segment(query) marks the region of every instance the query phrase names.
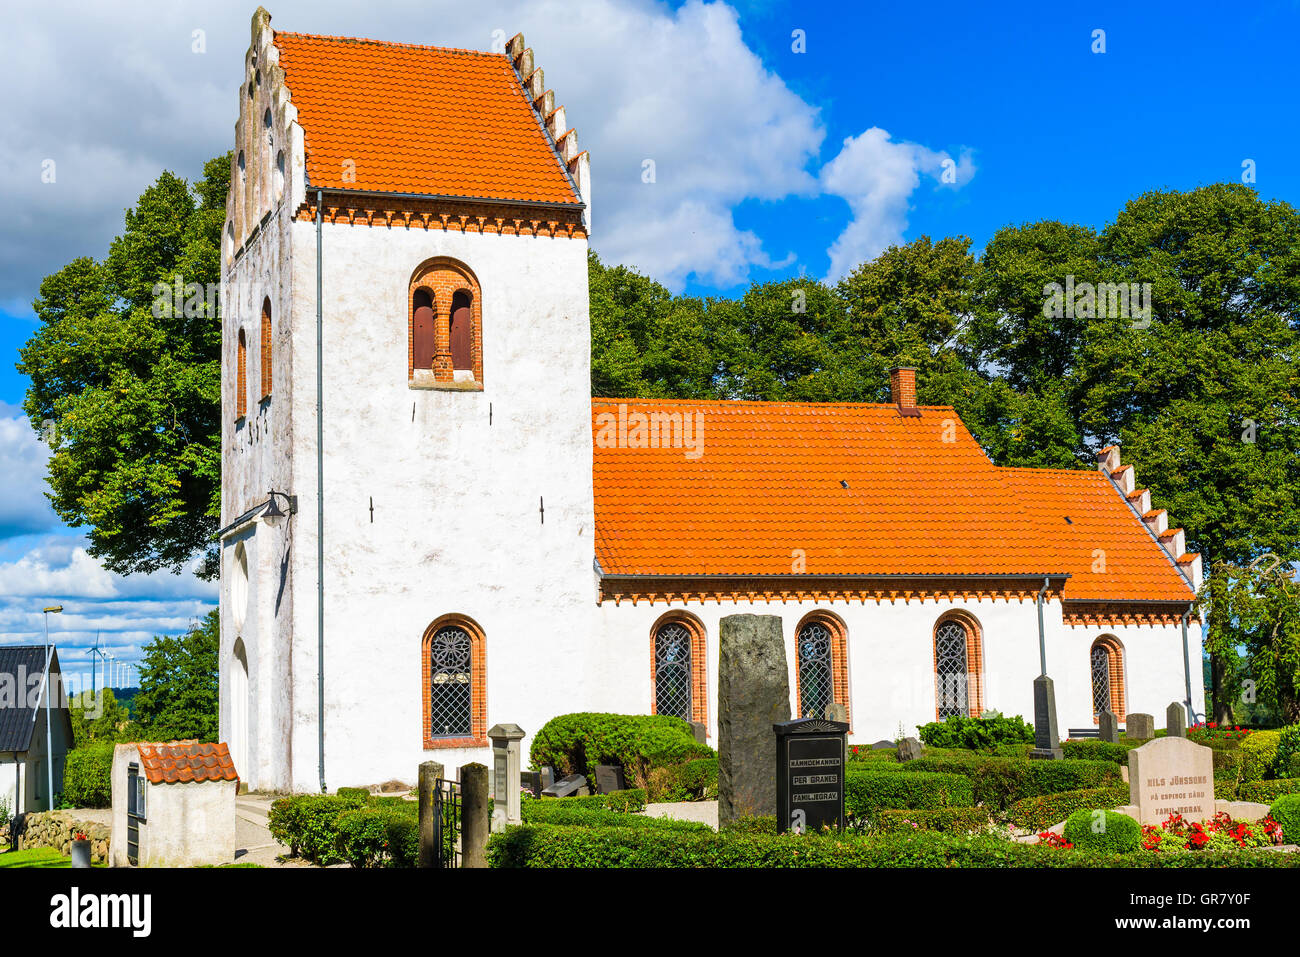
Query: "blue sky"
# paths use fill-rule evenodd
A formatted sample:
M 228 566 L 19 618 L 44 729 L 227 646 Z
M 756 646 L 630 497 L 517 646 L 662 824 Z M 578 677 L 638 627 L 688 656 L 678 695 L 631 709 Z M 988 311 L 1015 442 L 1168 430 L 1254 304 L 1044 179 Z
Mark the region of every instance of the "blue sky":
M 1102 227 L 1128 199 L 1146 190 L 1242 180 L 1243 161 L 1254 160 L 1256 187 L 1264 198 L 1300 203 L 1300 143 L 1293 49 L 1300 13 L 1296 0 L 1230 8 L 1208 4 L 944 4 L 655 3 L 644 0 L 455 4 L 417 0 L 359 5 L 341 0 L 266 0 L 275 28 L 489 50 L 494 39 L 522 29 L 593 162 L 593 245 L 604 259 L 636 266 L 678 291 L 731 296 L 755 281 L 800 274 L 832 279 L 892 242 L 966 234 L 978 251 L 1000 226 L 1050 218 Z M 44 453 L 16 409 L 27 385 L 12 363 L 35 327 L 30 305 L 41 277 L 81 254 L 102 257 L 127 208 L 164 167 L 193 178 L 205 160 L 230 146 L 251 6 L 206 2 L 82 6 L 65 0 L 13 10 L 0 71 L 8 95 L 1 152 L 8 214 L 0 228 L 0 387 L 0 643 L 41 641 L 43 604 L 62 602 L 67 610 L 50 629 L 70 667 L 82 662 L 97 632 L 121 660 L 134 661 L 151 634 L 180 632 L 213 604 L 216 587 L 185 575 L 111 576 L 85 554 L 82 534 L 62 526 L 41 498 Z M 45 158 L 58 160 L 57 183 L 39 180 Z M 1095 30 L 1105 31 L 1105 53 L 1093 52 Z

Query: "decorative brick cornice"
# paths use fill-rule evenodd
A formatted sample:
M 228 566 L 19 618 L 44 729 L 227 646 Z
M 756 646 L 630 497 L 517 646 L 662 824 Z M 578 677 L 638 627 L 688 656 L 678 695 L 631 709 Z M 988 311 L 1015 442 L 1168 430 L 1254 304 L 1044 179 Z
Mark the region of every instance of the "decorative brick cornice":
M 567 209 L 553 206 L 518 205 L 434 198 L 407 197 L 396 194 L 361 197 L 326 193 L 322 204 L 323 221 L 328 223 L 397 229 L 436 229 L 467 233 L 531 236 L 553 238 L 587 238 L 580 208 Z M 315 194 L 309 191 L 307 200 L 295 212 L 299 221 L 314 221 L 316 216 Z
M 1063 606 L 1063 621 L 1067 626 L 1110 627 L 1125 625 L 1163 626 L 1179 624 L 1188 606 L 1184 604 L 1127 602 L 1088 602 L 1066 601 Z M 1199 618 L 1194 615 L 1191 620 L 1199 622 Z
M 599 586 L 599 601 L 665 603 L 779 602 L 784 603 L 809 601 L 814 603 L 885 601 L 892 603 L 931 600 L 963 601 L 982 600 L 1033 601 L 1042 585 L 1043 578 L 932 576 L 901 577 L 814 576 L 603 576 Z M 1060 600 L 1064 576 L 1051 577 L 1047 598 Z

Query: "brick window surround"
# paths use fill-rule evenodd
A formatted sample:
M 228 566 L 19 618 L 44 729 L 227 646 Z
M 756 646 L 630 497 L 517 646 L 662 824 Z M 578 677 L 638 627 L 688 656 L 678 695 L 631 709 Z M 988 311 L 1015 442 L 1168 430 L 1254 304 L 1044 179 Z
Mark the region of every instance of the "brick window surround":
M 268 399 L 272 392 L 272 332 L 271 303 L 269 297 L 264 300 L 262 307 L 261 323 L 259 369 L 260 375 L 260 395 L 262 400 Z
M 1099 647 L 1105 650 L 1108 658 L 1110 709 L 1118 721 L 1124 721 L 1126 716 L 1126 705 L 1124 689 L 1125 678 L 1122 646 L 1114 635 L 1102 635 L 1094 641 L 1089 650 L 1089 669 L 1088 673 L 1091 679 L 1091 653 Z M 1099 716 L 1094 713 L 1093 719 L 1096 724 Z
M 421 709 L 423 746 L 425 750 L 470 747 L 488 746 L 486 718 L 486 680 L 485 633 L 473 619 L 461 614 L 447 614 L 436 619 L 426 629 L 421 642 L 422 698 Z M 447 625 L 463 629 L 471 638 L 471 735 L 453 737 L 433 736 L 432 731 L 431 701 L 432 697 L 431 643 L 434 636 Z
M 481 390 L 483 385 L 482 310 L 480 285 L 473 272 L 463 263 L 448 257 L 434 257 L 421 264 L 412 274 L 406 296 L 408 308 L 408 379 L 412 385 L 434 388 Z M 457 293 L 468 299 L 470 314 L 470 346 L 472 381 L 457 380 L 453 366 L 451 327 L 453 300 L 457 299 Z M 429 367 L 416 367 L 416 293 L 422 291 L 432 303 L 434 333 L 432 362 Z
M 246 416 L 247 408 L 247 344 L 245 331 L 241 328 L 238 333 L 237 342 L 237 355 L 236 394 L 235 401 L 236 421 L 241 420 Z
M 794 632 L 796 660 L 795 669 L 795 693 L 796 711 L 801 712 L 802 693 L 800 686 L 799 636 L 808 624 L 821 624 L 831 635 L 831 661 L 833 701 L 845 706 L 851 724 L 852 712 L 849 704 L 847 654 L 847 627 L 837 615 L 825 610 L 814 610 L 800 620 Z
M 962 627 L 966 635 L 967 687 L 968 716 L 975 718 L 980 717 L 984 710 L 983 688 L 982 627 L 974 616 L 965 611 L 955 610 L 944 613 L 936 620 L 932 633 L 932 649 L 936 699 L 935 708 L 936 720 L 942 720 L 939 716 L 939 704 L 942 696 L 939 684 L 937 636 L 938 629 L 946 623 L 955 622 Z
M 689 632 L 691 643 L 691 676 L 692 720 L 708 725 L 708 707 L 706 637 L 706 630 L 702 622 L 691 613 L 681 610 L 670 610 L 657 619 L 650 630 L 651 702 L 650 713 L 658 714 L 656 698 L 657 691 L 656 640 L 661 628 L 669 624 L 680 624 Z

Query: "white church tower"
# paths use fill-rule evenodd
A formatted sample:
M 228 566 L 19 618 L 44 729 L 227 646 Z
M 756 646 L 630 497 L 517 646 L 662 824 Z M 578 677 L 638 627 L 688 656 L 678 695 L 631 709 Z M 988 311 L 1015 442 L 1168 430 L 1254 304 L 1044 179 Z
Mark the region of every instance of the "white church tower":
M 535 731 L 598 656 L 596 644 L 587 264 L 589 167 L 520 35 L 500 54 L 274 32 L 267 11 L 257 10 L 245 60 L 223 247 L 221 729 L 242 780 L 252 788 L 309 791 L 380 782 L 429 758 L 451 767 L 486 758 L 486 729 L 509 720 Z

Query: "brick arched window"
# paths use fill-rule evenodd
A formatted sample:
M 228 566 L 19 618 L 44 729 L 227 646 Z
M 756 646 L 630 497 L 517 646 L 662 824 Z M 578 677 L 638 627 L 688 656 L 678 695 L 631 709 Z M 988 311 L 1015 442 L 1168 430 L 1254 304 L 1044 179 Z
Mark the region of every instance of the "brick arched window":
M 1119 720 L 1125 720 L 1123 650 L 1117 638 L 1111 635 L 1102 635 L 1091 646 L 1089 660 L 1093 703 L 1094 721 L 1102 710 L 1109 710 Z
M 481 389 L 483 382 L 483 349 L 481 292 L 477 278 L 465 264 L 447 257 L 436 257 L 421 264 L 413 273 L 408 287 L 408 378 L 413 386 L 454 389 Z
M 980 717 L 984 709 L 982 681 L 982 629 L 977 620 L 966 612 L 954 611 L 941 616 L 934 627 L 933 642 L 936 683 L 936 716 L 939 721 L 952 716 Z
M 422 644 L 423 696 L 422 712 L 424 745 L 426 749 L 452 747 L 487 746 L 485 636 L 478 624 L 466 616 L 452 614 L 442 616 L 429 625 L 424 634 Z
M 272 332 L 271 303 L 269 297 L 263 301 L 261 320 L 260 353 L 260 364 L 261 398 L 264 400 L 270 398 L 272 391 Z
M 698 618 L 686 612 L 673 610 L 660 617 L 651 629 L 652 690 L 651 713 L 678 717 L 707 724 L 707 683 L 706 632 Z
M 236 420 L 241 419 L 245 417 L 247 410 L 247 346 L 245 330 L 241 328 L 238 333 L 237 341 L 236 378 Z
M 799 717 L 823 718 L 826 706 L 834 701 L 848 707 L 848 692 L 846 643 L 847 631 L 842 621 L 836 616 L 826 611 L 815 611 L 801 619 L 796 632 L 796 689 Z

